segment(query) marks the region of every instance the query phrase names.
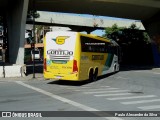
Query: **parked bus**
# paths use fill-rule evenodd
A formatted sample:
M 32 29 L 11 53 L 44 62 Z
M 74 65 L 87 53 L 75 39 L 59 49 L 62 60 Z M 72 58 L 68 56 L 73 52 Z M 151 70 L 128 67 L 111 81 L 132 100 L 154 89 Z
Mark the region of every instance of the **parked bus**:
M 47 32 L 44 41 L 44 71 L 43 71 L 45 80 L 46 79 L 57 79 L 62 80 L 79 81 L 88 80 L 93 81 L 97 79 L 97 76 L 103 75 L 109 73 L 119 71 L 119 61 L 118 57 L 119 53 L 119 47 L 117 43 L 111 40 L 89 34 L 83 34 L 78 32 L 64 31 L 57 31 L 53 32 Z

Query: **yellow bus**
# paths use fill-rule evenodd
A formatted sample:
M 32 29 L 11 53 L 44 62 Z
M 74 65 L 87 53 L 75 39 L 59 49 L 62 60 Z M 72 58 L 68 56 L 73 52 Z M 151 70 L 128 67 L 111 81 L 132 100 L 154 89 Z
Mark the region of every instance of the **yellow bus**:
M 67 31 L 56 31 L 54 32 L 47 32 L 44 41 L 44 67 L 43 74 L 45 79 L 55 79 L 62 80 L 79 81 L 88 80 L 92 81 L 96 80 L 98 76 L 113 72 L 119 71 L 119 57 L 118 59 L 119 51 L 119 47 L 117 43 L 111 40 L 89 34 L 85 34 L 77 32 Z

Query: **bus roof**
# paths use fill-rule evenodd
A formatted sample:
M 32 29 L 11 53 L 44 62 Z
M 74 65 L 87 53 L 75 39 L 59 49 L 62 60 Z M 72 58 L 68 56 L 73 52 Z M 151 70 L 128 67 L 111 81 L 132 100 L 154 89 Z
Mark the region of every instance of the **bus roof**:
M 80 33 L 81 36 L 83 36 L 96 39 L 107 42 L 111 42 L 111 40 L 97 35 L 93 34 L 88 34 Z
M 92 38 L 96 39 L 107 42 L 111 42 L 113 40 L 106 38 L 93 34 L 87 34 L 79 32 L 71 31 L 52 31 L 50 32 L 46 32 L 49 33 L 62 32 L 63 33 L 64 32 L 68 33 L 66 32 L 71 33 L 77 33 L 81 36 Z

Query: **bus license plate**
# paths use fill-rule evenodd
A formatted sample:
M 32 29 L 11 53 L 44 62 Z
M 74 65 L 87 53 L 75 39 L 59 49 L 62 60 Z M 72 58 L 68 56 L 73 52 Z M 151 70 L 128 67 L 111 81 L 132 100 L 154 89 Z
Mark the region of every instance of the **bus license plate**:
M 63 77 L 61 76 L 56 76 L 56 78 L 60 79 L 61 78 Z

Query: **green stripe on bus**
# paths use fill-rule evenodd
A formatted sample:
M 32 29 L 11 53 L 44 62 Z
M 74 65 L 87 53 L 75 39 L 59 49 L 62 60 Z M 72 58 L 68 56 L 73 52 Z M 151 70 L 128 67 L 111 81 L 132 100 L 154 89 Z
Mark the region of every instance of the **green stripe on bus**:
M 112 61 L 113 61 L 113 57 L 114 55 L 109 53 L 107 59 L 106 63 L 105 64 L 106 66 L 111 67 Z
M 115 55 L 109 53 L 107 58 L 106 61 L 105 65 L 103 69 L 103 71 L 104 71 L 108 70 L 111 66 L 113 60 L 113 56 Z

